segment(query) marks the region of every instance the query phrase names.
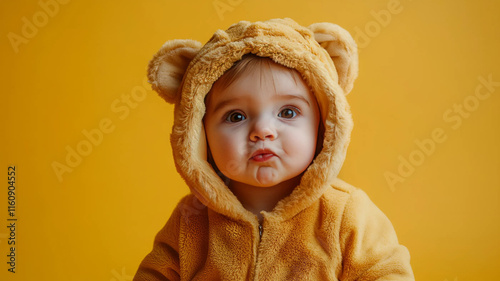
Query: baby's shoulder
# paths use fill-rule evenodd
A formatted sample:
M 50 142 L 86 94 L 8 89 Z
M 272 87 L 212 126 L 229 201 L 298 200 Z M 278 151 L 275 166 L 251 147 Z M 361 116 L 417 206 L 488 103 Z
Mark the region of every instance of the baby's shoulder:
M 335 180 L 331 183 L 331 187 L 334 189 L 332 190 L 343 193 L 350 194 L 358 190 L 360 190 L 359 189 L 348 183 L 339 178 L 335 178 Z
M 335 178 L 330 184 L 330 186 L 325 193 L 325 196 L 333 196 L 333 197 L 338 199 L 342 199 L 346 201 L 355 196 L 359 193 L 364 193 L 362 190 L 346 182 L 339 178 Z
M 360 205 L 369 204 L 373 204 L 366 193 L 361 189 L 354 186 L 342 180 L 342 179 L 337 178 L 330 184 L 331 188 L 327 189 L 323 196 L 324 200 L 326 200 L 338 208 L 343 208 L 348 205 L 355 204 L 353 205 L 362 204 Z

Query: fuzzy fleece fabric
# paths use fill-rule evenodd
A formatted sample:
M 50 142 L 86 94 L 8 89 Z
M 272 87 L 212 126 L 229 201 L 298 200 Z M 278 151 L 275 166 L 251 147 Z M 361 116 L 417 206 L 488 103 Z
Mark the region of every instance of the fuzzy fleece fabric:
M 153 88 L 168 102 L 175 104 L 171 142 L 176 168 L 192 191 L 176 207 L 166 225 L 156 236 L 152 250 L 141 263 L 133 280 L 360 280 L 414 280 L 407 247 L 400 245 L 391 222 L 370 200 L 364 192 L 341 180 L 337 176 L 344 161 L 353 124 L 349 107 L 345 97 L 351 91 L 358 72 L 358 58 L 356 44 L 349 33 L 335 24 L 317 23 L 307 27 L 300 26 L 291 19 L 274 19 L 263 22 L 239 22 L 224 30 L 218 30 L 205 45 L 193 40 L 172 40 L 165 43 L 149 63 L 148 76 Z M 244 55 L 249 53 L 269 58 L 277 63 L 297 70 L 313 92 L 319 104 L 324 132 L 321 150 L 302 177 L 300 183 L 289 196 L 281 200 L 271 212 L 263 212 L 262 224 L 255 215 L 246 210 L 207 161 L 207 148 L 203 123 L 205 108 L 204 99 L 215 81 Z

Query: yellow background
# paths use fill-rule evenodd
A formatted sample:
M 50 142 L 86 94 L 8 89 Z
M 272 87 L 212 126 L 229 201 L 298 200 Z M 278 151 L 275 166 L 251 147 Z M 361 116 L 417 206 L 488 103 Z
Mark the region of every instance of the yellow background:
M 410 249 L 416 280 L 496 280 L 500 274 L 500 216 L 499 200 L 500 178 L 500 86 L 491 87 L 490 97 L 474 100 L 475 89 L 480 83 L 479 76 L 500 82 L 500 3 L 496 1 L 367 0 L 353 1 L 216 0 L 202 1 L 72 1 L 52 7 L 52 14 L 43 19 L 43 3 L 59 3 L 48 0 L 36 1 L 1 1 L 0 8 L 1 103 L 0 107 L 2 187 L 0 193 L 0 280 L 130 280 L 143 257 L 151 250 L 153 237 L 166 221 L 176 203 L 188 190 L 174 168 L 169 140 L 173 109 L 147 88 L 148 97 L 126 103 L 126 98 L 145 92 L 143 84 L 147 62 L 167 39 L 190 38 L 205 42 L 216 31 L 240 20 L 262 20 L 278 17 L 291 17 L 303 25 L 325 21 L 337 23 L 352 33 L 360 46 L 360 75 L 349 98 L 355 125 L 346 161 L 340 176 L 353 185 L 363 188 L 392 221 L 401 243 Z M 7 168 L 16 164 L 17 217 L 16 274 L 7 273 Z M 95 132 L 103 121 L 114 129 L 93 144 L 88 155 L 59 181 L 52 166 L 55 161 L 66 165 L 67 148 L 75 149 L 87 140 L 82 131 Z M 23 35 L 24 20 L 38 23 L 23 43 L 13 46 L 7 34 Z M 416 143 L 431 138 L 434 130 L 440 128 L 444 135 L 425 155 Z M 414 172 L 398 173 L 398 167 L 412 155 Z M 454 111 L 454 107 L 468 101 L 465 117 Z M 391 187 L 385 177 L 388 173 L 402 177 Z M 228 5 L 218 13 L 214 5 Z

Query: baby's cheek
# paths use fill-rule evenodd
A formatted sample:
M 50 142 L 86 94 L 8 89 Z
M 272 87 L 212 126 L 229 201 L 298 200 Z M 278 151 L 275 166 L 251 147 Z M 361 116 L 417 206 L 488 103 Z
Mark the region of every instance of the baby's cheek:
M 235 177 L 242 173 L 243 169 L 244 161 L 243 156 L 244 152 L 241 144 L 241 140 L 238 140 L 236 135 L 229 136 L 225 135 L 226 136 L 222 136 L 218 144 L 218 155 L 214 156 L 217 165 L 221 171 L 226 177 L 231 178 Z
M 314 157 L 316 142 L 316 136 L 314 135 L 314 131 L 307 127 L 306 127 L 301 130 L 297 130 L 294 135 L 287 138 L 287 142 L 286 146 L 288 147 L 289 154 L 293 155 L 298 161 L 303 162 L 301 161 L 307 162 Z

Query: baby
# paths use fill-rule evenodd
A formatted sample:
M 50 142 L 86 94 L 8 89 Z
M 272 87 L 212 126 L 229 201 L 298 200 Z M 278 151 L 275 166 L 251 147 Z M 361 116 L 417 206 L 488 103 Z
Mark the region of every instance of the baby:
M 399 244 L 392 225 L 385 215 L 372 203 L 364 192 L 340 180 L 337 176 L 344 160 L 353 124 L 345 96 L 349 93 L 357 74 L 357 52 L 355 43 L 348 32 L 333 24 L 325 23 L 314 24 L 306 28 L 289 19 L 277 19 L 264 22 L 239 22 L 225 31 L 218 30 L 204 46 L 193 40 L 175 40 L 167 42 L 153 58 L 149 66 L 149 78 L 155 90 L 167 101 L 175 104 L 174 120 L 171 141 L 177 169 L 191 189 L 191 194 L 182 199 L 163 229 L 157 234 L 152 252 L 142 262 L 134 280 L 414 280 L 408 250 Z

